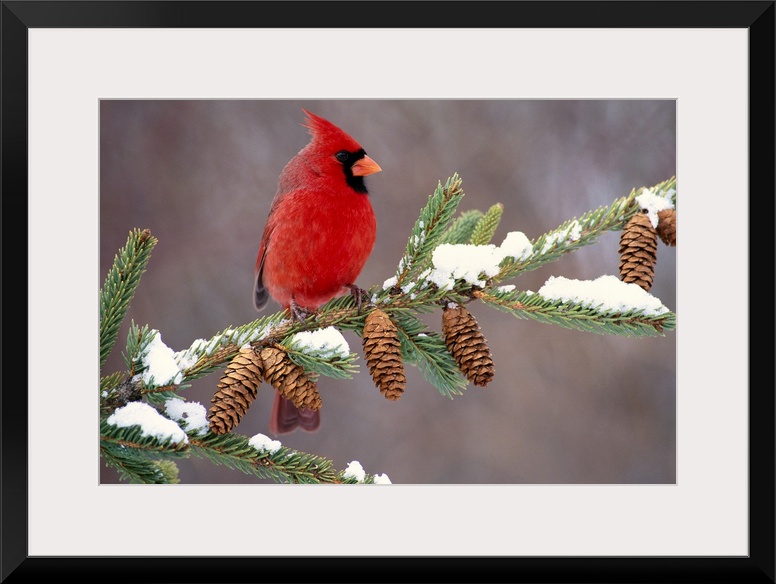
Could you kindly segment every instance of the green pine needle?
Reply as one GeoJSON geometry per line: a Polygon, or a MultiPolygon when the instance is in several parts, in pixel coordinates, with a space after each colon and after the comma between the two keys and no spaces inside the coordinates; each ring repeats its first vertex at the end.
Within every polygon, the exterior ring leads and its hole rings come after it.
{"type": "Polygon", "coordinates": [[[118,473],[121,480],[134,484],[169,484],[177,481],[177,477],[173,477],[169,470],[160,466],[160,461],[149,460],[145,457],[138,456],[136,452],[122,448],[117,444],[101,444],[100,453],[107,466],[115,469],[118,473]]]}
{"type": "Polygon", "coordinates": [[[134,229],[130,232],[127,243],[115,256],[114,263],[107,276],[104,285],[99,294],[100,302],[100,367],[104,364],[117,339],[119,330],[141,278],[146,269],[152,250],[159,241],[147,230],[134,229]]]}
{"type": "Polygon", "coordinates": [[[111,374],[101,378],[100,381],[100,391],[101,395],[104,393],[108,392],[123,382],[125,378],[125,374],[122,372],[115,372],[111,374]]]}
{"type": "Polygon", "coordinates": [[[423,270],[430,261],[430,254],[438,244],[464,194],[461,186],[462,182],[457,173],[448,179],[444,186],[440,183],[423,209],[411,232],[405,252],[400,261],[396,274],[396,285],[400,287],[413,275],[423,270]]]}
{"type": "Polygon", "coordinates": [[[280,483],[337,483],[338,472],[333,468],[332,461],[321,457],[288,449],[282,446],[274,453],[257,449],[249,443],[248,437],[236,434],[217,435],[209,433],[201,438],[191,439],[191,449],[194,454],[220,465],[262,478],[268,478],[280,483]]]}
{"type": "Polygon", "coordinates": [[[302,349],[295,343],[288,339],[281,344],[291,360],[298,365],[304,368],[306,372],[338,379],[350,379],[359,369],[356,363],[358,355],[354,353],[350,353],[346,356],[329,352],[313,351],[307,348],[302,349]]]}
{"type": "Polygon", "coordinates": [[[463,244],[470,241],[472,234],[480,219],[484,217],[482,211],[474,209],[463,212],[452,223],[442,235],[439,240],[439,245],[444,244],[463,244]]]}
{"type": "Polygon", "coordinates": [[[101,420],[100,427],[101,447],[115,446],[130,450],[135,450],[138,454],[154,458],[161,456],[177,457],[186,455],[189,445],[186,441],[177,442],[171,438],[161,439],[153,435],[144,435],[142,426],[136,425],[123,427],[111,424],[105,420],[101,420]]]}
{"type": "Polygon", "coordinates": [[[157,467],[164,477],[166,484],[176,484],[180,483],[179,473],[179,469],[174,460],[160,460],[152,463],[157,467]]]}
{"type": "Polygon", "coordinates": [[[490,243],[500,222],[503,212],[503,206],[500,202],[490,207],[490,208],[476,224],[470,238],[470,243],[474,245],[486,245],[490,243]]]}
{"type": "Polygon", "coordinates": [[[467,380],[462,376],[455,361],[448,351],[444,342],[439,334],[428,329],[426,325],[414,316],[407,313],[393,313],[392,318],[397,327],[403,358],[407,363],[419,367],[425,379],[437,388],[442,395],[452,399],[456,395],[462,395],[468,384],[467,380]]]}
{"type": "Polygon", "coordinates": [[[639,309],[625,312],[618,312],[584,304],[547,299],[535,293],[512,291],[506,293],[489,290],[476,293],[476,297],[491,306],[521,319],[527,318],[569,329],[602,334],[632,337],[665,336],[664,331],[673,331],[676,325],[675,314],[669,311],[658,315],[648,315],[639,309]]]}

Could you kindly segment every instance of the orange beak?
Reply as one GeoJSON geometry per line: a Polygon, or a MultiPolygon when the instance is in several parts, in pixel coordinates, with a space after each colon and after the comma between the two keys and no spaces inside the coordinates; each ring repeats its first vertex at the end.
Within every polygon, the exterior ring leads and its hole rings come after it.
{"type": "Polygon", "coordinates": [[[355,176],[365,176],[382,171],[381,168],[373,159],[366,155],[352,166],[352,174],[355,176]]]}

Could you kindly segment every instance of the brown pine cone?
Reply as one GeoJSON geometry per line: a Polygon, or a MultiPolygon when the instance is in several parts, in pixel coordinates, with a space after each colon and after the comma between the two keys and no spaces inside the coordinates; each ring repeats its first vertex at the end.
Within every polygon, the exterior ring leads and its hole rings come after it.
{"type": "Polygon", "coordinates": [[[224,434],[232,430],[240,421],[257,395],[257,390],[262,381],[263,373],[263,365],[261,359],[250,346],[241,350],[228,365],[218,384],[218,388],[211,401],[212,405],[209,411],[209,426],[211,431],[216,434],[224,434]]]}
{"type": "Polygon", "coordinates": [[[260,355],[264,365],[264,378],[284,397],[289,400],[299,409],[320,410],[322,403],[316,383],[309,378],[302,367],[294,363],[285,352],[275,347],[270,346],[262,348],[260,355]]]}
{"type": "Polygon", "coordinates": [[[653,283],[657,249],[657,233],[646,213],[640,212],[633,215],[622,231],[619,249],[620,256],[619,269],[621,280],[627,283],[635,283],[648,292],[653,283]]]}
{"type": "Polygon", "coordinates": [[[397,328],[385,312],[379,309],[374,309],[367,315],[362,337],[362,343],[368,367],[374,381],[380,391],[388,400],[399,400],[404,390],[407,382],[401,352],[401,348],[397,328]]]}
{"type": "Polygon", "coordinates": [[[461,372],[473,383],[478,386],[485,386],[494,378],[494,365],[491,354],[486,341],[475,318],[465,307],[458,305],[449,305],[443,310],[442,331],[448,350],[454,358],[461,372]]]}
{"type": "Polygon", "coordinates": [[[657,233],[663,243],[669,246],[676,246],[676,209],[664,209],[658,213],[658,218],[657,233]]]}

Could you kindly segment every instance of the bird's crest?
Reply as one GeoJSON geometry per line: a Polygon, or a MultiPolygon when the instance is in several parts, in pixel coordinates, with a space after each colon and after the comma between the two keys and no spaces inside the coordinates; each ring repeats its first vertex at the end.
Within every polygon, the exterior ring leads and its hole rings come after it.
{"type": "Polygon", "coordinates": [[[312,136],[314,141],[324,145],[330,145],[336,149],[345,149],[352,152],[358,151],[361,147],[359,143],[344,131],[329,121],[302,108],[307,117],[301,125],[307,128],[312,136]]]}

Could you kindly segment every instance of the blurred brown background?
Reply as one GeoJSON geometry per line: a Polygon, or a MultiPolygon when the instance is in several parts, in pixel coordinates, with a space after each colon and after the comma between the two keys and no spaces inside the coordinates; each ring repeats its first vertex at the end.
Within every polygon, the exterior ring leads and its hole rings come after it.
{"type": "MultiPolygon", "coordinates": [[[[258,318],[251,301],[253,270],[258,244],[281,169],[308,142],[301,107],[333,121],[356,139],[384,170],[366,179],[378,223],[377,244],[357,283],[366,289],[393,275],[411,228],[436,185],[458,171],[466,193],[459,211],[504,203],[504,215],[493,242],[499,244],[509,230],[523,231],[531,240],[571,219],[628,194],[633,187],[650,186],[675,175],[676,108],[673,100],[317,100],[105,101],[100,106],[100,285],[132,228],[148,228],[159,240],[104,371],[124,370],[123,352],[130,320],[160,330],[163,342],[177,352],[193,341],[258,318]]],[[[673,331],[663,337],[636,339],[579,332],[511,317],[475,302],[469,305],[488,340],[496,366],[496,378],[486,389],[472,386],[453,400],[444,397],[413,367],[408,368],[408,386],[402,398],[393,403],[379,395],[361,358],[359,374],[352,380],[320,379],[323,427],[315,434],[299,432],[279,437],[285,446],[331,458],[338,470],[357,459],[368,473],[386,473],[394,483],[431,484],[675,483],[676,345],[673,331]]],[[[510,282],[520,289],[538,290],[550,275],[584,279],[618,273],[619,232],[612,232],[592,245],[510,282]]],[[[193,457],[179,461],[181,483],[272,483],[193,457]]],[[[675,311],[675,250],[659,243],[653,295],[675,311]]],[[[267,432],[272,389],[265,385],[236,431],[247,436],[267,432]]],[[[209,408],[218,373],[194,382],[182,395],[209,408]]],[[[117,474],[100,462],[102,483],[119,483],[117,474]]],[[[351,349],[361,355],[360,338],[345,331],[351,349]]],[[[424,319],[439,329],[440,313],[424,319]]],[[[264,314],[279,310],[272,302],[264,314]]]]}

